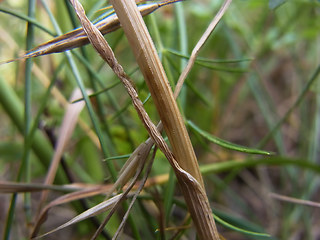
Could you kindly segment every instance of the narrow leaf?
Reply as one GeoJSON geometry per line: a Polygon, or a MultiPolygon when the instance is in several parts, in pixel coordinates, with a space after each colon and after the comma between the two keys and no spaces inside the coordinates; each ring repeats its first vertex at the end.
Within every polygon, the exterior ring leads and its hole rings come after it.
{"type": "Polygon", "coordinates": [[[64,224],[54,229],[53,230],[42,235],[34,238],[32,239],[39,239],[50,234],[74,224],[84,220],[93,216],[95,216],[112,208],[115,203],[122,197],[122,194],[119,194],[110,199],[107,200],[95,206],[80,214],[64,224]]]}
{"type": "Polygon", "coordinates": [[[80,184],[80,185],[81,190],[63,195],[60,197],[52,201],[46,206],[43,208],[33,227],[31,236],[36,237],[42,224],[47,218],[49,210],[54,207],[60,205],[64,204],[69,203],[76,200],[87,198],[101,194],[105,194],[106,192],[110,192],[111,185],[102,185],[84,186],[84,184],[80,184]]]}
{"type": "Polygon", "coordinates": [[[216,215],[214,215],[215,220],[226,227],[230,229],[247,235],[255,237],[264,237],[264,239],[272,239],[271,236],[271,235],[264,233],[260,233],[251,231],[237,227],[223,220],[216,215]]]}
{"type": "Polygon", "coordinates": [[[187,121],[188,125],[196,132],[208,140],[222,147],[233,150],[241,152],[253,154],[272,155],[272,154],[273,153],[262,150],[251,148],[246,147],[238,145],[216,137],[208,133],[201,129],[197,126],[191,121],[187,121]]]}
{"type": "Polygon", "coordinates": [[[45,190],[52,190],[57,191],[68,192],[78,190],[81,188],[76,186],[78,185],[71,185],[73,184],[67,185],[59,185],[61,186],[55,185],[38,184],[32,183],[24,183],[16,182],[0,181],[0,193],[9,193],[28,192],[33,192],[45,190]]]}
{"type": "MultiPolygon", "coordinates": [[[[255,60],[252,58],[234,59],[210,59],[202,57],[196,57],[196,61],[194,62],[199,63],[199,62],[210,63],[221,64],[238,63],[245,62],[255,60]]],[[[189,59],[192,57],[190,55],[186,55],[179,52],[175,50],[171,49],[166,49],[165,51],[171,54],[182,58],[189,59]]]]}

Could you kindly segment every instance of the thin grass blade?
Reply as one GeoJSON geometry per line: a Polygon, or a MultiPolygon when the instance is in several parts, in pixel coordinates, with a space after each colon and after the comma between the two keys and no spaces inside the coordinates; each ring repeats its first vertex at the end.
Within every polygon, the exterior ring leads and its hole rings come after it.
{"type": "Polygon", "coordinates": [[[84,220],[93,216],[95,216],[112,208],[114,204],[116,204],[122,196],[122,194],[119,194],[95,206],[80,214],[64,224],[56,228],[51,231],[44,234],[40,236],[34,237],[31,239],[40,239],[44,237],[57,231],[79,222],[84,220]]]}
{"type": "Polygon", "coordinates": [[[60,185],[62,186],[52,185],[39,184],[31,183],[20,183],[16,182],[0,181],[0,193],[9,193],[30,192],[35,192],[45,190],[50,190],[66,192],[74,191],[79,190],[82,188],[76,184],[77,185],[60,185]]]}
{"type": "Polygon", "coordinates": [[[264,240],[271,239],[269,240],[274,239],[272,236],[266,233],[261,233],[248,230],[235,226],[225,221],[216,215],[214,216],[216,220],[216,221],[223,225],[224,226],[230,229],[241,233],[252,237],[259,237],[259,239],[266,239],[264,240]]]}
{"type": "MultiPolygon", "coordinates": [[[[57,143],[57,144],[50,167],[48,171],[47,176],[44,183],[47,184],[52,184],[55,178],[56,173],[64,150],[70,139],[77,123],[78,117],[85,105],[86,104],[82,101],[75,103],[71,103],[67,105],[65,116],[64,116],[57,143]]],[[[70,101],[71,102],[82,97],[81,91],[79,89],[75,89],[72,94],[70,101]]],[[[47,197],[48,192],[44,191],[42,194],[39,206],[41,207],[47,197]]]]}
{"type": "Polygon", "coordinates": [[[34,225],[31,236],[36,237],[38,233],[41,226],[47,218],[49,210],[56,206],[72,202],[73,201],[82,199],[94,196],[101,194],[106,194],[104,193],[110,191],[111,185],[105,185],[91,186],[87,187],[82,184],[80,187],[81,189],[78,191],[66,194],[52,201],[42,209],[42,210],[34,225]]]}
{"type": "Polygon", "coordinates": [[[197,133],[208,140],[220,146],[228,149],[246,153],[255,154],[267,155],[271,155],[273,153],[266,151],[253,148],[250,148],[243,146],[238,145],[219,138],[212,135],[208,133],[201,129],[197,126],[191,121],[189,121],[191,120],[187,121],[188,125],[189,126],[197,133]]]}

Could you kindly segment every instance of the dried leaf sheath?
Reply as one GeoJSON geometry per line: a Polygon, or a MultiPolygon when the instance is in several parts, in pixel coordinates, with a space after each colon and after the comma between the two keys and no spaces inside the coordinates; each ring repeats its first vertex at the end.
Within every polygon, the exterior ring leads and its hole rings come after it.
{"type": "MultiPolygon", "coordinates": [[[[143,74],[154,101],[170,143],[173,149],[173,153],[179,164],[182,168],[190,173],[203,187],[203,181],[198,166],[197,160],[184,123],[176,103],[170,86],[154,45],[146,27],[141,29],[140,25],[145,25],[141,17],[138,12],[131,13],[129,5],[131,5],[131,2],[111,1],[118,16],[135,56],[141,70],[143,74]],[[135,14],[134,18],[128,16],[129,11],[130,15],[135,14]]],[[[137,6],[132,1],[132,5],[137,6]]]]}

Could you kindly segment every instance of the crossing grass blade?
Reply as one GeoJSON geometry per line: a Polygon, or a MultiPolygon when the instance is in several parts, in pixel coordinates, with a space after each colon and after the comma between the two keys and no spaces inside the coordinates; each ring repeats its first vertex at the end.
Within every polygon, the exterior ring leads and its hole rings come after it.
{"type": "MultiPolygon", "coordinates": [[[[9,63],[15,61],[29,58],[36,57],[49,54],[63,52],[75,48],[83,46],[89,43],[88,38],[82,27],[74,30],[62,35],[55,38],[32,49],[19,58],[6,61],[0,63],[1,64],[9,63]]],[[[94,24],[103,35],[105,35],[118,29],[121,27],[117,16],[112,10],[109,14],[94,24]]],[[[141,14],[143,16],[150,14],[161,7],[181,0],[171,0],[155,3],[148,3],[139,5],[138,7],[141,14]]],[[[33,21],[33,19],[17,15],[18,17],[33,21]]],[[[11,13],[10,11],[5,8],[1,10],[4,12],[11,13]]],[[[42,29],[46,29],[38,24],[36,25],[42,29]]]]}
{"type": "Polygon", "coordinates": [[[112,208],[122,196],[122,194],[119,194],[97,205],[78,215],[69,221],[62,225],[56,228],[51,231],[44,234],[36,237],[34,235],[32,239],[40,239],[44,237],[57,231],[67,227],[80,221],[82,221],[93,216],[95,216],[112,208]]]}
{"type": "Polygon", "coordinates": [[[208,133],[201,129],[191,121],[187,121],[189,128],[190,126],[193,130],[195,132],[199,134],[208,140],[220,146],[228,149],[246,153],[255,154],[267,155],[271,155],[272,153],[270,152],[261,150],[238,145],[219,138],[212,135],[208,133]]]}

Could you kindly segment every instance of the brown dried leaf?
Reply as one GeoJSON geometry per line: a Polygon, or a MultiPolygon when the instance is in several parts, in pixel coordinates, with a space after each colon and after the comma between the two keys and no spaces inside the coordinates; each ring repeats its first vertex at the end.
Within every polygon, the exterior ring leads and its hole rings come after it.
{"type": "MultiPolygon", "coordinates": [[[[51,165],[46,177],[45,184],[51,184],[54,180],[55,174],[56,172],[65,148],[67,145],[71,137],[77,123],[78,117],[82,110],[85,106],[85,101],[80,101],[72,104],[72,102],[82,97],[81,91],[77,87],[73,92],[69,102],[71,102],[67,106],[66,110],[60,130],[58,138],[57,143],[51,165]]],[[[89,95],[91,91],[88,91],[89,95]]]]}
{"type": "MultiPolygon", "coordinates": [[[[0,66],[2,64],[8,63],[19,60],[55,53],[63,52],[75,48],[83,46],[89,43],[87,36],[84,32],[82,28],[78,28],[39,45],[18,58],[0,62],[0,66]]],[[[105,35],[118,29],[121,27],[118,19],[116,15],[111,14],[94,24],[104,36],[105,35]]],[[[156,10],[161,7],[181,0],[170,0],[162,2],[156,3],[151,3],[139,5],[139,10],[142,16],[150,14],[156,10]]],[[[7,41],[7,45],[12,45],[12,41],[7,41]]],[[[10,39],[10,37],[5,34],[7,36],[2,39],[10,39]]],[[[5,32],[1,31],[1,36],[2,38],[5,32]]]]}
{"type": "Polygon", "coordinates": [[[137,170],[138,169],[144,165],[146,161],[150,151],[153,145],[153,141],[149,140],[148,142],[148,140],[144,143],[139,145],[131,155],[130,157],[123,166],[120,171],[117,180],[113,185],[112,189],[109,191],[112,192],[117,188],[120,187],[120,188],[127,184],[129,180],[133,177],[137,170]]]}
{"type": "MultiPolygon", "coordinates": [[[[82,101],[75,103],[69,103],[67,106],[66,112],[64,116],[57,143],[53,158],[44,183],[48,185],[53,183],[63,152],[71,137],[76,125],[78,117],[85,105],[86,104],[82,101]]],[[[71,102],[82,97],[80,89],[75,89],[72,94],[70,101],[71,102]]],[[[46,200],[48,192],[43,190],[40,200],[39,206],[39,210],[46,200]]]]}
{"type": "Polygon", "coordinates": [[[225,0],[224,4],[222,6],[219,11],[215,16],[200,39],[197,43],[192,52],[186,67],[185,68],[181,74],[178,80],[175,90],[174,94],[175,98],[177,98],[185,80],[192,67],[193,66],[196,59],[200,50],[205,43],[206,42],[213,31],[230,5],[232,1],[233,0],[225,0]]]}
{"type": "MultiPolygon", "coordinates": [[[[49,210],[53,207],[67,203],[77,200],[86,198],[98,195],[99,194],[104,194],[110,190],[112,186],[110,185],[104,185],[92,186],[85,188],[85,186],[79,185],[82,186],[82,190],[80,190],[76,192],[69,193],[62,196],[49,203],[45,208],[43,208],[36,221],[32,232],[31,236],[34,237],[37,235],[40,228],[43,222],[46,220],[49,210]]],[[[76,186],[78,185],[80,184],[76,184],[76,186]]]]}
{"type": "Polygon", "coordinates": [[[78,215],[66,223],[56,228],[51,231],[44,234],[40,236],[34,237],[31,238],[33,239],[39,239],[50,234],[74,224],[84,220],[93,216],[95,216],[112,208],[119,200],[122,196],[122,194],[119,194],[93,207],[78,215]]]}

